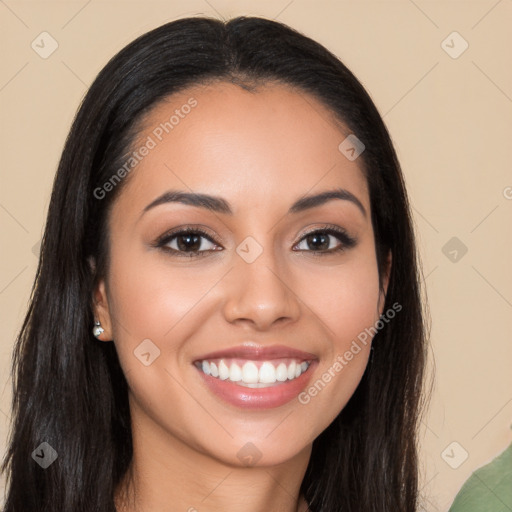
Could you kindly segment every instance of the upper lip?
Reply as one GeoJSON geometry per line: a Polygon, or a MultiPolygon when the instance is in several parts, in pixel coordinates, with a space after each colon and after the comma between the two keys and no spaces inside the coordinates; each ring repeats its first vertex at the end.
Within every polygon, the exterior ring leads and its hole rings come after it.
{"type": "Polygon", "coordinates": [[[263,346],[252,343],[250,344],[245,344],[218,351],[208,353],[196,358],[196,361],[208,360],[226,358],[235,358],[251,360],[267,360],[283,358],[296,358],[303,361],[307,361],[317,359],[316,355],[293,348],[282,345],[263,346]]]}

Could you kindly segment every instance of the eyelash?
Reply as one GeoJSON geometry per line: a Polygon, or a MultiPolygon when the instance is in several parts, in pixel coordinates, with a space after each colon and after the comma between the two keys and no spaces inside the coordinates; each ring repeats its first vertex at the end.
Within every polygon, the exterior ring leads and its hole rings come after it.
{"type": "MultiPolygon", "coordinates": [[[[188,258],[203,257],[214,251],[214,250],[193,251],[187,252],[169,248],[167,244],[180,235],[189,234],[196,234],[200,235],[208,240],[213,244],[218,245],[208,232],[198,227],[186,227],[178,230],[169,232],[163,235],[155,242],[154,246],[172,255],[188,258]]],[[[326,225],[305,233],[296,245],[300,244],[305,238],[311,235],[320,233],[335,236],[341,244],[337,247],[326,251],[301,250],[298,252],[309,252],[316,256],[324,256],[342,252],[355,246],[358,241],[349,235],[344,229],[331,225],[326,225]]]]}

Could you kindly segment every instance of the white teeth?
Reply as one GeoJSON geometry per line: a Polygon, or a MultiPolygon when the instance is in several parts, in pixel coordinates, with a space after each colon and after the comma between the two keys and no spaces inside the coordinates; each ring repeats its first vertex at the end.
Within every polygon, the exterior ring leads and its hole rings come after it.
{"type": "Polygon", "coordinates": [[[308,369],[310,362],[305,361],[301,363],[294,361],[290,362],[288,365],[281,361],[277,366],[271,361],[264,361],[259,368],[254,361],[247,361],[241,366],[235,362],[231,362],[220,359],[217,363],[204,360],[201,362],[200,367],[204,373],[220,379],[238,383],[243,386],[252,388],[265,387],[297,378],[308,369]]]}
{"type": "Polygon", "coordinates": [[[272,364],[268,362],[264,362],[261,367],[259,371],[259,383],[272,383],[276,382],[276,369],[272,364]]]}
{"type": "Polygon", "coordinates": [[[288,366],[287,377],[290,381],[291,380],[294,378],[295,378],[296,366],[297,366],[295,362],[293,362],[288,366]]]}
{"type": "Polygon", "coordinates": [[[282,382],[286,381],[288,377],[288,370],[287,366],[283,363],[280,363],[277,368],[276,371],[276,380],[282,382]]]}
{"type": "Polygon", "coordinates": [[[242,380],[242,371],[239,365],[235,363],[232,363],[230,369],[230,373],[229,377],[228,377],[230,381],[237,382],[242,380]]]}
{"type": "Polygon", "coordinates": [[[246,383],[257,383],[259,378],[257,366],[252,362],[247,362],[243,365],[242,372],[242,381],[246,383]]]}
{"type": "Polygon", "coordinates": [[[219,377],[221,380],[225,380],[229,378],[230,371],[226,364],[225,364],[223,360],[221,360],[218,367],[219,377]]]}

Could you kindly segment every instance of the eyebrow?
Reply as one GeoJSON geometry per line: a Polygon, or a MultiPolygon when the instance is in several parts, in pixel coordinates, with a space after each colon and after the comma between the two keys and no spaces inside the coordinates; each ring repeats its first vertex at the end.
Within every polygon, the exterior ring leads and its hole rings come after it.
{"type": "MultiPolygon", "coordinates": [[[[192,193],[176,190],[169,190],[157,198],[145,207],[141,216],[149,210],[159,205],[170,203],[178,203],[207,209],[213,212],[230,215],[234,215],[229,203],[219,196],[215,196],[199,193],[192,193]]],[[[300,198],[292,204],[288,211],[289,214],[295,214],[324,204],[329,201],[334,199],[348,201],[356,205],[365,218],[367,213],[361,201],[354,195],[346,189],[340,188],[326,191],[315,195],[305,196],[300,198]]]]}

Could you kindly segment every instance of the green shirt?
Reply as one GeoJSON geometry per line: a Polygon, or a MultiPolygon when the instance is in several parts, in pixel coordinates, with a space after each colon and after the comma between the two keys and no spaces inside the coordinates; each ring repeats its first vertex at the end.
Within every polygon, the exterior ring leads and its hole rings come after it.
{"type": "Polygon", "coordinates": [[[448,512],[512,512],[512,443],[508,448],[488,464],[474,471],[459,491],[448,512]]]}

